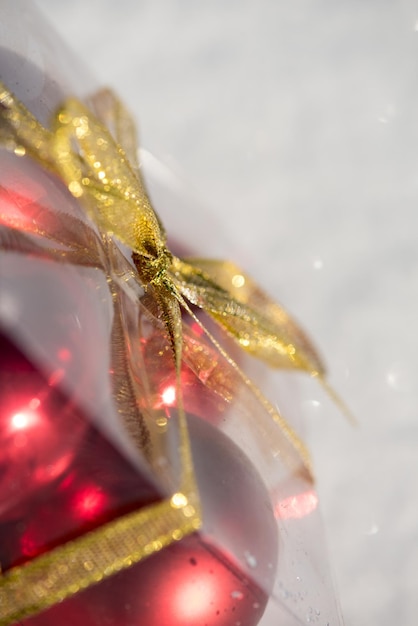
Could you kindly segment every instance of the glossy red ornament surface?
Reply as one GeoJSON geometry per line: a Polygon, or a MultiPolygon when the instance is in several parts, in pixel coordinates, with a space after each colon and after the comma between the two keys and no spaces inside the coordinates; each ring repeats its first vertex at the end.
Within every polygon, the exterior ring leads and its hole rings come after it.
{"type": "Polygon", "coordinates": [[[197,535],[193,535],[152,556],[142,563],[52,608],[40,615],[21,622],[27,626],[48,626],[81,624],[85,626],[201,626],[233,626],[239,622],[242,626],[254,626],[259,622],[265,607],[266,595],[234,569],[225,557],[211,548],[197,535]]]}
{"type": "Polygon", "coordinates": [[[56,481],[68,468],[74,457],[86,429],[86,423],[81,417],[77,407],[54,385],[54,381],[48,380],[6,336],[0,332],[0,388],[1,392],[0,415],[0,516],[13,516],[15,508],[21,504],[39,490],[56,481]]]}

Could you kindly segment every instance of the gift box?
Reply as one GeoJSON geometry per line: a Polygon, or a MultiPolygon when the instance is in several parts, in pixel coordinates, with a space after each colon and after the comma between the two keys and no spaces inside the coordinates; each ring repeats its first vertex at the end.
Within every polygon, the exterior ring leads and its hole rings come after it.
{"type": "Polygon", "coordinates": [[[324,381],[319,358],[309,340],[283,309],[271,301],[244,272],[231,263],[183,258],[183,250],[199,254],[189,243],[195,241],[185,209],[175,219],[180,225],[174,241],[164,229],[164,214],[180,202],[152,170],[146,173],[157,198],[159,188],[166,201],[154,212],[136,162],[135,134],[130,116],[110,90],[94,93],[94,83],[28,2],[0,3],[3,48],[0,52],[0,454],[0,624],[111,626],[156,625],[259,626],[342,623],[327,563],[326,549],[308,452],[300,435],[277,409],[279,398],[267,397],[264,390],[268,367],[264,365],[259,379],[253,377],[255,357],[289,369],[306,370],[324,381]]]}

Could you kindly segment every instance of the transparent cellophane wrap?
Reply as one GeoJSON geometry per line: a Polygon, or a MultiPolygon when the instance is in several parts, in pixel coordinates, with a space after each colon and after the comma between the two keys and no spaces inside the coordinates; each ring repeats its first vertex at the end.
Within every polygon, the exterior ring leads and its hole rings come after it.
{"type": "MultiPolygon", "coordinates": [[[[28,158],[0,151],[0,278],[1,392],[0,561],[0,624],[22,623],[39,626],[80,622],[84,626],[147,624],[231,624],[271,626],[317,623],[331,626],[342,622],[330,574],[316,491],[301,459],[291,452],[281,429],[233,364],[255,377],[255,383],[276,405],[274,374],[253,363],[223,333],[200,316],[222,348],[220,352],[191,317],[184,314],[184,342],[181,386],[201,510],[201,523],[194,530],[163,519],[180,490],[183,459],[174,362],[166,332],[145,289],[135,280],[130,252],[115,239],[105,239],[61,182],[28,158]],[[111,536],[114,526],[123,538],[123,522],[127,520],[125,556],[113,557],[111,536]],[[138,512],[146,512],[142,535],[133,537],[130,522],[138,512]]],[[[67,96],[86,97],[95,86],[28,2],[1,3],[0,35],[5,47],[0,50],[0,78],[45,125],[61,100],[67,96]]],[[[195,242],[205,239],[207,251],[211,221],[196,218],[199,209],[172,185],[155,160],[148,158],[146,176],[156,209],[166,225],[172,247],[200,254],[195,242]]],[[[212,238],[218,237],[217,224],[213,224],[212,238]]]]}

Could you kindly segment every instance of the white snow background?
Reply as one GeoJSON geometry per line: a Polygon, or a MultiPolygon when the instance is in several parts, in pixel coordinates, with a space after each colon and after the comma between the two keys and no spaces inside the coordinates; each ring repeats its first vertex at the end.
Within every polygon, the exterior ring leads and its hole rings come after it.
{"type": "MultiPolygon", "coordinates": [[[[331,558],[347,626],[415,626],[418,622],[418,55],[418,2],[414,0],[234,0],[203,2],[188,0],[71,0],[37,0],[49,20],[92,69],[100,82],[115,87],[140,123],[141,143],[177,173],[233,244],[233,257],[301,320],[326,357],[331,380],[358,418],[360,427],[352,429],[318,387],[311,387],[311,402],[301,404],[308,426],[307,437],[312,448],[331,558]]],[[[205,254],[232,255],[216,238],[216,230],[207,237],[205,254]]]]}

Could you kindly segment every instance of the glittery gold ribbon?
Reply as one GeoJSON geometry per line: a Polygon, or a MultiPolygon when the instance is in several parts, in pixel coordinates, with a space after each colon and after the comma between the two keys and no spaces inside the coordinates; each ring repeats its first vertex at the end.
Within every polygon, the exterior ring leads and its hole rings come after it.
{"type": "Polygon", "coordinates": [[[0,626],[6,626],[47,608],[99,582],[112,575],[137,563],[143,559],[199,529],[201,524],[198,508],[192,505],[183,494],[177,493],[170,500],[159,503],[118,519],[50,551],[44,555],[38,557],[26,565],[15,567],[0,578],[0,626]]]}
{"type": "MultiPolygon", "coordinates": [[[[198,528],[202,523],[180,383],[180,371],[183,354],[196,365],[198,358],[184,338],[181,310],[186,310],[200,324],[190,305],[201,307],[246,351],[272,366],[303,370],[324,380],[324,368],[310,341],[288,314],[274,302],[241,270],[229,262],[175,258],[168,249],[164,228],[148,197],[138,165],[133,122],[120,101],[109,91],[100,92],[90,100],[96,114],[77,99],[68,99],[56,114],[49,129],[43,127],[5,85],[0,82],[0,144],[18,156],[28,156],[61,179],[74,197],[79,199],[88,216],[99,229],[105,242],[116,238],[131,249],[135,267],[132,271],[133,279],[139,282],[153,300],[170,342],[176,374],[181,470],[180,490],[169,499],[119,519],[8,572],[0,578],[0,626],[35,613],[138,561],[198,528]]],[[[209,338],[278,426],[277,435],[294,469],[301,465],[311,477],[309,454],[303,442],[210,333],[202,326],[209,338]]],[[[66,259],[75,263],[98,264],[99,255],[90,252],[87,245],[73,253],[70,244],[66,259]]],[[[0,237],[0,246],[12,250],[14,245],[23,252],[34,245],[17,230],[14,238],[0,237]]],[[[129,370],[118,379],[125,390],[122,395],[129,394],[129,370]]],[[[135,413],[135,407],[122,402],[122,410],[135,413]]],[[[54,233],[41,232],[38,227],[37,234],[54,239],[54,233]]],[[[50,255],[58,258],[62,253],[51,248],[50,255]]],[[[227,397],[227,388],[222,393],[227,397]]]]}

